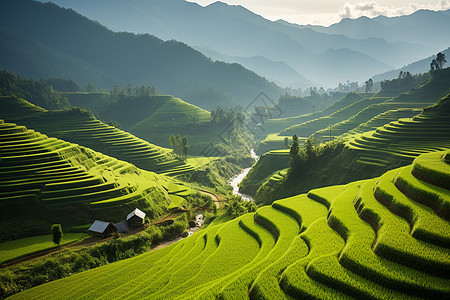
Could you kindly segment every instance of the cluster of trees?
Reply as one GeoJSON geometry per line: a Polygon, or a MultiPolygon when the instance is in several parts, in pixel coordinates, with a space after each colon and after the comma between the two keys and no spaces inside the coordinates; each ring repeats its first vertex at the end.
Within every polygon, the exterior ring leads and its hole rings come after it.
{"type": "Polygon", "coordinates": [[[441,52],[439,52],[436,56],[436,58],[432,60],[432,61],[430,64],[431,73],[435,71],[435,70],[439,70],[443,68],[443,65],[447,62],[445,54],[441,52]]]}
{"type": "Polygon", "coordinates": [[[185,137],[182,138],[179,134],[177,135],[171,135],[169,139],[169,141],[172,147],[175,154],[179,159],[186,160],[188,155],[188,151],[190,146],[188,143],[188,139],[185,137]]]}
{"type": "Polygon", "coordinates": [[[359,86],[358,82],[352,82],[348,81],[345,83],[339,83],[337,89],[337,91],[342,92],[346,92],[344,93],[350,92],[357,91],[359,87],[359,86]]]}
{"type": "Polygon", "coordinates": [[[222,125],[230,123],[237,119],[243,121],[245,120],[245,114],[241,112],[236,109],[225,110],[220,106],[217,107],[217,108],[211,111],[211,115],[212,119],[211,122],[215,124],[220,124],[222,125]]]}
{"type": "Polygon", "coordinates": [[[111,92],[111,95],[119,99],[123,98],[127,96],[129,97],[134,96],[153,96],[158,95],[158,92],[156,88],[152,86],[146,86],[134,87],[130,84],[129,84],[125,87],[121,87],[117,85],[116,84],[111,92]]]}
{"type": "MultiPolygon", "coordinates": [[[[290,148],[290,162],[292,169],[299,165],[300,162],[315,158],[318,154],[319,150],[320,142],[313,137],[309,137],[305,142],[304,146],[300,148],[298,138],[295,134],[292,138],[292,144],[290,148]]],[[[285,146],[286,144],[286,138],[285,140],[285,146]]]]}
{"type": "Polygon", "coordinates": [[[365,82],[365,93],[372,93],[373,87],[373,81],[374,80],[370,79],[369,80],[365,82]]]}
{"type": "Polygon", "coordinates": [[[430,74],[428,73],[412,75],[409,71],[406,72],[400,71],[398,78],[391,80],[385,80],[381,82],[381,90],[385,92],[390,92],[401,93],[406,92],[417,86],[430,78],[430,74]]]}
{"type": "Polygon", "coordinates": [[[254,212],[257,210],[258,206],[252,201],[247,201],[243,200],[240,196],[233,195],[228,201],[227,205],[228,205],[227,213],[233,218],[239,217],[240,216],[246,213],[254,212]]]}
{"type": "Polygon", "coordinates": [[[73,80],[60,78],[49,78],[45,80],[45,83],[52,87],[55,91],[64,92],[77,92],[81,91],[81,89],[73,80]]]}
{"type": "Polygon", "coordinates": [[[44,80],[40,80],[24,79],[14,74],[7,71],[0,71],[0,95],[7,96],[14,96],[25,99],[30,102],[41,107],[54,110],[58,109],[62,109],[70,107],[69,102],[66,98],[61,97],[58,93],[54,92],[53,88],[47,84],[44,80]]]}

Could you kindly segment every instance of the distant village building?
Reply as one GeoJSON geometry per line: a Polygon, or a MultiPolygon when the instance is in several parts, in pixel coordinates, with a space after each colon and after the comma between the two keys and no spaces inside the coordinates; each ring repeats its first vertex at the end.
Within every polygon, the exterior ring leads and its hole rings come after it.
{"type": "Polygon", "coordinates": [[[145,222],[145,218],[146,214],[137,208],[131,212],[127,217],[127,223],[130,228],[137,228],[143,226],[145,222]]]}
{"type": "Polygon", "coordinates": [[[113,225],[117,228],[117,229],[119,233],[127,233],[129,230],[127,223],[127,222],[123,220],[123,221],[120,222],[113,225]]]}
{"type": "Polygon", "coordinates": [[[97,220],[96,219],[89,229],[89,233],[90,232],[95,236],[99,236],[104,237],[111,236],[118,233],[118,229],[115,227],[113,223],[109,222],[105,222],[97,220]]]}

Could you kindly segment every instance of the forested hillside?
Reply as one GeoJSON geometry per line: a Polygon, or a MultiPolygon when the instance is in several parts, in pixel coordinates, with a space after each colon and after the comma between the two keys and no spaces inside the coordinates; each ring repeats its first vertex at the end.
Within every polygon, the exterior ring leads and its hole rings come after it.
{"type": "Polygon", "coordinates": [[[5,0],[0,3],[1,52],[0,67],[27,77],[39,78],[58,77],[71,79],[83,87],[90,83],[110,91],[116,84],[150,85],[157,86],[160,91],[177,96],[202,107],[211,109],[220,104],[230,106],[234,103],[248,103],[254,99],[259,92],[263,90],[275,96],[280,95],[280,88],[239,65],[212,61],[199,52],[182,43],[173,40],[165,42],[154,36],[147,34],[115,33],[96,22],[88,19],[71,10],[61,8],[53,4],[36,2],[29,0],[5,0]]]}

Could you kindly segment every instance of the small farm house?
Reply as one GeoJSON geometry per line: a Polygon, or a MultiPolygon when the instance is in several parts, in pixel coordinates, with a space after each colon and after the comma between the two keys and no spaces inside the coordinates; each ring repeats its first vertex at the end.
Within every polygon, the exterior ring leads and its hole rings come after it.
{"type": "Polygon", "coordinates": [[[145,219],[146,214],[137,208],[134,210],[129,214],[128,213],[127,220],[128,226],[131,228],[136,228],[140,227],[144,225],[145,219]]]}
{"type": "Polygon", "coordinates": [[[96,219],[89,229],[89,233],[90,232],[95,236],[99,236],[104,237],[111,236],[118,233],[118,231],[116,227],[115,227],[113,223],[100,221],[96,219]]]}
{"type": "Polygon", "coordinates": [[[128,226],[126,221],[122,221],[118,223],[115,223],[114,225],[117,229],[119,233],[127,233],[129,231],[128,226]]]}

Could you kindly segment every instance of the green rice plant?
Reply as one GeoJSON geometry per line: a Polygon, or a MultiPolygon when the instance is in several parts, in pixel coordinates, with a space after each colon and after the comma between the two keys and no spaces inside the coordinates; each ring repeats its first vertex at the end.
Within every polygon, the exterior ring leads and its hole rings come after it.
{"type": "Polygon", "coordinates": [[[375,232],[369,224],[359,218],[358,214],[353,205],[353,201],[359,193],[359,188],[366,182],[374,184],[373,180],[356,182],[349,184],[344,192],[333,201],[328,221],[330,227],[337,231],[344,239],[346,243],[339,256],[339,261],[341,265],[355,273],[379,284],[392,288],[401,292],[414,293],[420,296],[429,296],[440,297],[449,293],[450,291],[447,280],[442,278],[423,273],[417,270],[409,268],[378,256],[372,251],[372,246],[376,238],[375,232]]]}
{"type": "Polygon", "coordinates": [[[400,172],[395,181],[396,187],[404,194],[415,201],[433,209],[437,215],[447,220],[450,220],[450,194],[449,190],[438,187],[428,183],[425,181],[418,179],[412,175],[412,166],[408,166],[400,172]]]}
{"type": "MultiPolygon", "coordinates": [[[[292,242],[292,239],[298,234],[300,224],[291,216],[271,207],[263,207],[258,209],[255,215],[256,225],[261,224],[265,227],[266,236],[269,230],[276,239],[275,244],[270,243],[268,248],[264,243],[264,239],[259,254],[252,262],[252,264],[240,272],[239,276],[232,278],[231,282],[221,290],[221,297],[228,299],[234,299],[242,297],[247,294],[251,284],[259,278],[262,271],[271,267],[286,250],[292,242]]],[[[209,288],[204,292],[199,294],[199,299],[206,297],[216,296],[217,292],[212,292],[209,288]]],[[[296,254],[301,255],[304,245],[300,240],[296,248],[299,252],[296,254]]],[[[261,279],[264,280],[264,275],[261,279]]],[[[245,218],[245,214],[242,218],[245,218]]]]}
{"type": "Polygon", "coordinates": [[[259,244],[252,235],[249,234],[240,227],[238,218],[222,226],[218,231],[215,239],[218,244],[217,249],[209,256],[201,260],[201,264],[200,269],[196,272],[192,272],[192,267],[188,271],[192,276],[185,276],[186,270],[177,272],[172,276],[172,280],[167,283],[164,288],[153,294],[143,293],[137,294],[137,296],[146,295],[155,298],[175,298],[192,289],[195,290],[196,286],[212,282],[217,279],[243,267],[252,262],[260,250],[259,244]]]}
{"type": "MultiPolygon", "coordinates": [[[[379,182],[375,194],[376,196],[379,189],[380,199],[394,213],[406,219],[410,225],[411,230],[410,231],[411,236],[429,243],[435,244],[446,248],[450,248],[450,223],[447,221],[441,218],[429,207],[418,203],[410,199],[397,188],[397,183],[400,176],[411,178],[412,177],[415,179],[411,174],[411,165],[400,169],[395,178],[391,177],[379,182]]],[[[383,177],[387,176],[389,174],[385,174],[383,177]]],[[[435,187],[435,191],[439,188],[435,187]]]]}
{"type": "Polygon", "coordinates": [[[258,224],[254,221],[254,213],[243,215],[239,223],[242,228],[254,235],[260,246],[260,250],[252,262],[252,265],[244,269],[239,269],[223,278],[217,280],[212,284],[208,284],[193,295],[192,296],[193,299],[199,299],[216,298],[220,295],[223,299],[231,299],[244,298],[248,295],[248,291],[252,283],[258,274],[260,270],[264,268],[265,264],[270,261],[269,256],[276,244],[273,235],[262,226],[258,224]]]}
{"type": "Polygon", "coordinates": [[[335,185],[337,186],[333,186],[317,189],[312,190],[308,192],[307,196],[311,199],[316,201],[324,205],[328,210],[330,206],[335,197],[336,197],[345,190],[345,185],[335,185]]]}
{"type": "MultiPolygon", "coordinates": [[[[165,287],[166,283],[172,279],[173,273],[180,271],[182,269],[187,272],[194,272],[199,269],[197,259],[205,258],[217,248],[213,239],[214,234],[221,227],[216,225],[216,228],[211,229],[206,232],[196,234],[184,240],[181,247],[178,252],[173,255],[167,257],[167,260],[161,262],[156,268],[153,266],[149,267],[144,271],[127,281],[126,284],[129,288],[125,290],[119,285],[113,285],[104,293],[98,296],[104,299],[130,297],[135,298],[138,294],[142,294],[143,290],[149,294],[157,292],[165,287]],[[187,265],[191,266],[191,269],[186,268],[187,265]]],[[[178,278],[183,280],[186,278],[178,278]]]]}
{"type": "MultiPolygon", "coordinates": [[[[31,237],[0,243],[0,263],[3,263],[9,261],[38,252],[58,247],[52,242],[52,235],[43,235],[31,237]]],[[[76,242],[88,236],[84,233],[64,233],[64,237],[61,242],[60,246],[76,242]]]]}
{"type": "Polygon", "coordinates": [[[328,227],[326,218],[320,218],[304,231],[299,237],[303,239],[308,246],[309,250],[305,257],[297,260],[291,264],[282,272],[280,280],[280,285],[284,292],[291,297],[298,298],[331,299],[342,299],[351,298],[337,290],[335,290],[312,279],[308,274],[308,266],[313,259],[332,253],[332,254],[337,255],[344,245],[342,238],[328,227]]]}
{"type": "Polygon", "coordinates": [[[450,270],[450,252],[446,249],[415,239],[410,234],[410,224],[404,219],[389,210],[384,204],[389,206],[394,212],[399,211],[403,214],[404,206],[400,209],[391,203],[393,201],[397,202],[391,193],[395,193],[396,189],[392,182],[399,170],[398,169],[387,172],[377,182],[374,180],[369,181],[362,186],[359,194],[355,201],[355,208],[362,219],[366,221],[374,227],[377,237],[373,246],[373,250],[377,255],[419,270],[436,274],[444,274],[450,270]]]}
{"type": "Polygon", "coordinates": [[[342,267],[339,263],[338,255],[334,253],[317,257],[311,261],[307,267],[306,272],[310,278],[320,283],[337,291],[339,291],[357,299],[422,299],[421,297],[405,294],[381,285],[358,275],[342,267]]]}
{"type": "Polygon", "coordinates": [[[172,255],[168,256],[166,260],[162,261],[156,266],[147,267],[147,269],[129,280],[126,284],[129,288],[127,290],[123,290],[120,285],[112,284],[102,296],[107,299],[117,297],[134,297],[133,295],[140,292],[144,288],[150,291],[157,291],[164,286],[164,283],[171,278],[172,272],[174,272],[188,264],[192,266],[196,270],[194,263],[190,261],[191,259],[196,260],[198,255],[199,257],[206,256],[217,248],[213,236],[220,226],[215,227],[207,232],[198,233],[182,241],[182,242],[177,252],[172,255]]]}
{"type": "Polygon", "coordinates": [[[13,295],[19,299],[40,299],[44,298],[63,299],[78,299],[84,297],[89,294],[99,297],[113,287],[130,281],[148,270],[149,266],[155,269],[161,268],[169,261],[171,256],[177,253],[182,247],[184,243],[177,243],[157,251],[145,254],[126,260],[119,261],[109,265],[89,270],[85,272],[76,274],[70,277],[51,282],[47,285],[42,285],[35,288],[33,293],[28,290],[21,294],[13,295]],[[106,278],[111,279],[106,283],[99,284],[106,278]]]}
{"type": "Polygon", "coordinates": [[[414,160],[412,168],[412,173],[416,178],[421,179],[427,182],[444,188],[450,190],[450,165],[444,162],[443,159],[446,153],[438,152],[433,153],[429,153],[421,156],[414,160]]]}
{"type": "Polygon", "coordinates": [[[301,231],[310,226],[313,222],[319,218],[327,215],[327,209],[325,205],[317,201],[313,200],[306,194],[302,194],[284,199],[281,201],[275,201],[272,205],[273,207],[290,215],[297,220],[297,221],[302,227],[301,231]]]}
{"type": "Polygon", "coordinates": [[[259,274],[252,285],[251,290],[251,295],[254,297],[261,297],[269,299],[273,299],[281,297],[283,298],[284,293],[278,288],[278,275],[283,269],[293,261],[307,254],[307,248],[304,242],[300,239],[294,239],[298,236],[300,223],[295,224],[295,218],[289,215],[282,217],[283,213],[278,209],[276,205],[272,206],[277,209],[267,210],[258,209],[257,213],[257,217],[262,218],[266,222],[277,228],[278,234],[278,239],[273,251],[277,254],[274,261],[267,265],[259,274]]]}

